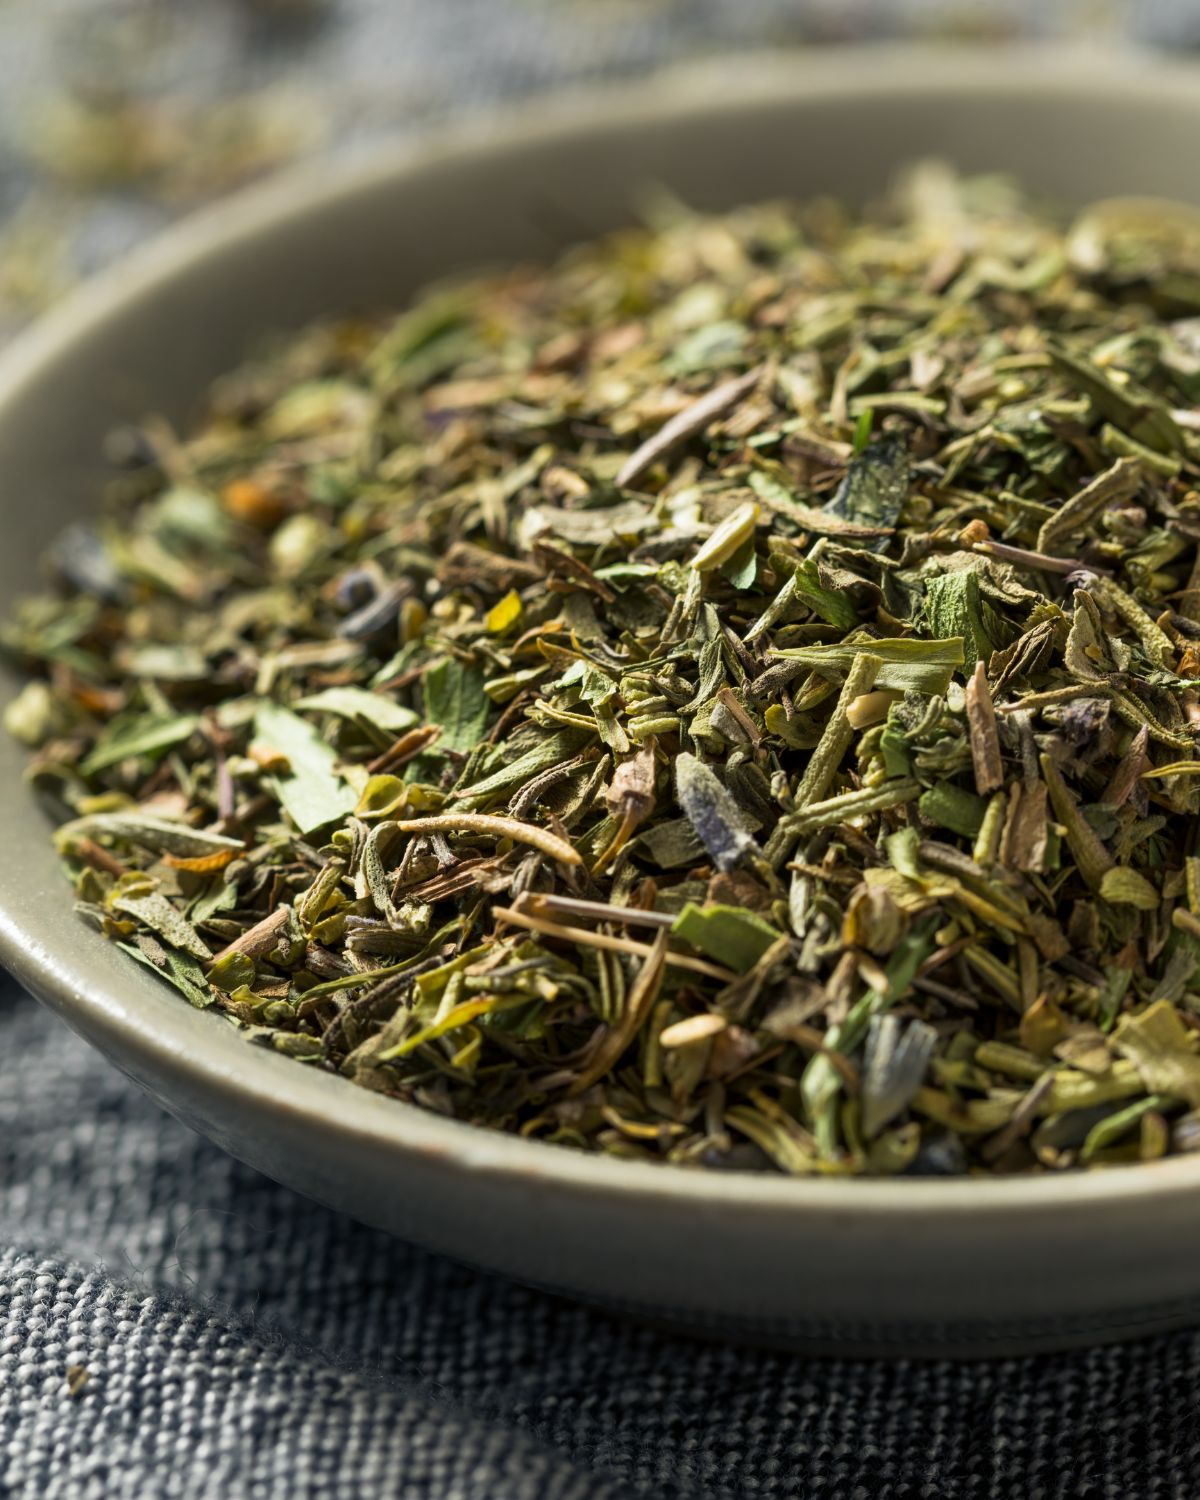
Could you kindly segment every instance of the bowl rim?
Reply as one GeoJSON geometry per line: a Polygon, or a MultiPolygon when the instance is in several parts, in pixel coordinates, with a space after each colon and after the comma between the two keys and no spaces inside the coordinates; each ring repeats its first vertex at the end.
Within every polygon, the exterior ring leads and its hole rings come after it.
{"type": "MultiPolygon", "coordinates": [[[[559,140],[597,135],[615,120],[648,129],[699,114],[732,113],[808,100],[848,98],[868,90],[877,98],[984,96],[996,99],[1121,100],[1159,104],[1167,95],[1200,111],[1200,69],[1184,61],[1094,47],[1022,44],[1004,50],[1021,65],[997,68],[995,51],[977,47],[894,45],[745,54],[735,59],[677,65],[643,78],[536,97],[492,113],[288,168],[181,219],[120,262],[90,278],[22,332],[0,354],[0,430],[9,407],[80,340],[93,336],[155,289],[202,272],[207,258],[295,217],[333,210],[340,200],[372,190],[402,191],[406,179],[440,162],[500,156],[554,134],[559,140]]],[[[666,1200],[696,1213],[734,1207],[775,1217],[891,1219],[899,1215],[1056,1217],[1060,1211],[1171,1201],[1200,1189],[1200,1157],[1183,1156],[1123,1169],[1002,1178],[923,1179],[798,1177],[763,1172],[685,1170],[576,1150],[446,1118],[250,1045],[232,1029],[212,1025],[209,1044],[199,1049],[183,1036],[175,1001],[165,995],[160,1023],[147,1029],[121,988],[96,978],[79,948],[53,944],[24,928],[3,897],[11,870],[0,873],[0,963],[59,1013],[119,1039],[119,1053],[146,1059],[159,1075],[193,1075],[210,1099],[223,1096],[242,1113],[268,1108],[298,1130],[318,1130],[348,1147],[371,1147],[433,1163],[443,1170],[579,1196],[616,1196],[635,1201],[666,1200]],[[264,1088],[278,1068],[282,1089],[264,1088]]],[[[22,782],[0,792],[0,814],[6,798],[30,796],[22,782]]]]}

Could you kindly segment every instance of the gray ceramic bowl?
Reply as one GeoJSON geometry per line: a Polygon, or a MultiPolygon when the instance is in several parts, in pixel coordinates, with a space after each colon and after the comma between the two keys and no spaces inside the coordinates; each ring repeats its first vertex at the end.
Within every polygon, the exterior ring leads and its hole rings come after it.
{"type": "MultiPolygon", "coordinates": [[[[280,1181],[403,1237],[531,1282],[704,1331],[843,1351],[988,1352],[1129,1336],[1200,1318],[1200,1158],[1091,1175],[1004,1181],[817,1181],[679,1170],[597,1159],[448,1122],[247,1045],[220,1019],[192,1010],[74,919],[42,817],[21,781],[22,752],[0,736],[0,957],[30,989],[178,1117],[280,1181]]],[[[700,208],[829,189],[855,198],[880,189],[898,163],[936,151],[971,169],[1005,169],[1068,201],[1131,191],[1200,199],[1200,73],[1142,62],[1047,55],[883,52],[752,60],[530,112],[502,125],[384,156],[348,172],[308,169],[210,211],[85,288],[9,349],[0,364],[0,601],[29,583],[37,554],[61,525],[96,503],[101,438],[111,423],[157,409],[183,419],[210,377],[236,362],[253,335],[355,304],[398,304],[425,279],[480,263],[546,256],[568,240],[626,222],[645,183],[664,182],[700,208]]]]}

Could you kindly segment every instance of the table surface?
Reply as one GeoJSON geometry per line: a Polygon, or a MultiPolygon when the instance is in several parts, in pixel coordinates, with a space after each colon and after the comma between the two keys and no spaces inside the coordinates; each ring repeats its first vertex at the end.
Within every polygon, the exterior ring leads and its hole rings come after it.
{"type": "MultiPolygon", "coordinates": [[[[168,1117],[13,985],[0,977],[0,1500],[392,1496],[447,1500],[614,1500],[618,1497],[980,1500],[984,1497],[1189,1497],[1200,1494],[1200,1333],[1056,1357],[957,1365],[811,1360],[680,1341],[462,1268],[389,1239],[298,1197],[224,1155],[168,1117]]],[[[0,332],[17,326],[79,275],[118,255],[186,207],[299,150],[351,150],[373,137],[576,78],[645,71],[679,57],[746,46],[947,29],[997,36],[1085,24],[1170,46],[1200,42],[1200,6],[1153,0],[1123,6],[943,3],[920,0],[314,0],[0,0],[0,332]]]]}

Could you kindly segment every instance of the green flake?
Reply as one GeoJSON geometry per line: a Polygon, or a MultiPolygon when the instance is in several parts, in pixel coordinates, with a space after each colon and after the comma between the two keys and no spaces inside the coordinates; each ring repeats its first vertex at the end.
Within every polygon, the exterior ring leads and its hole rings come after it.
{"type": "Polygon", "coordinates": [[[727,967],[741,973],[747,972],[782,935],[779,929],[747,909],[719,904],[699,906],[689,901],[678,916],[671,929],[673,935],[682,938],[695,948],[727,967]]]}
{"type": "Polygon", "coordinates": [[[355,806],[358,795],[339,772],[337,753],[320,736],[315,727],[291,711],[271,702],[263,702],[257,707],[254,723],[255,738],[287,758],[289,770],[268,779],[268,785],[300,832],[307,835],[346,816],[355,806]]]}

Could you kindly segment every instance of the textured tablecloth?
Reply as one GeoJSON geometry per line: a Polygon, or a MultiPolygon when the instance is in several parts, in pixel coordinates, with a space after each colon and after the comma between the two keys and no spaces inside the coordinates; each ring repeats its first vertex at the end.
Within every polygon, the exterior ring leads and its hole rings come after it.
{"type": "MultiPolygon", "coordinates": [[[[1200,1334],[1066,1356],[965,1365],[817,1361],[687,1343],[477,1274],[387,1239],[278,1187],[178,1126],[55,1020],[0,976],[0,1498],[12,1500],[395,1496],[402,1500],[601,1500],[622,1497],[968,1500],[1051,1497],[1180,1500],[1200,1495],[1200,1334]]],[[[54,287],[38,256],[39,235],[70,231],[59,276],[113,256],[179,207],[161,173],[107,189],[36,166],[35,106],[53,84],[94,91],[106,70],[124,66],[153,97],[215,98],[284,81],[311,101],[334,143],[573,76],[648,68],[684,51],[946,23],[975,31],[1105,21],[1097,5],[791,4],[770,0],[343,0],[308,21],[284,1],[0,0],[0,208],[28,241],[7,271],[0,239],[0,314],[14,322],[54,287]]],[[[1200,39],[1197,6],[1147,3],[1108,9],[1108,22],[1172,44],[1200,39]]]]}

